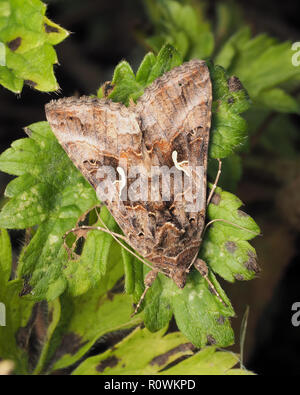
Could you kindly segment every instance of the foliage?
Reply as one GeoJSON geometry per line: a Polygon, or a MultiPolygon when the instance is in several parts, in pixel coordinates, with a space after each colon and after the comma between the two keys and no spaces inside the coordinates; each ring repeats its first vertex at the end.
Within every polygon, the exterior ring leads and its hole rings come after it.
{"type": "Polygon", "coordinates": [[[162,375],[194,374],[199,375],[251,375],[251,372],[241,369],[232,369],[238,361],[238,356],[230,352],[218,351],[213,346],[205,348],[194,355],[193,348],[183,335],[178,332],[166,334],[165,328],[152,335],[147,329],[138,328],[113,348],[102,354],[87,359],[74,370],[73,375],[83,375],[87,374],[100,375],[116,375],[120,374],[133,375],[157,374],[162,375]],[[179,358],[184,356],[188,358],[172,367],[168,366],[179,358]],[[142,349],[146,352],[138,355],[132,353],[132,350],[138,350],[142,349]]]}
{"type": "Polygon", "coordinates": [[[300,105],[290,94],[283,89],[280,85],[295,78],[299,77],[299,69],[292,64],[292,59],[293,53],[290,42],[281,43],[265,34],[259,35],[251,39],[251,32],[248,26],[237,32],[230,38],[216,57],[215,61],[227,69],[230,74],[238,75],[248,92],[253,101],[261,107],[266,108],[285,113],[300,113],[300,105]]]}
{"type": "Polygon", "coordinates": [[[28,370],[28,359],[27,348],[30,331],[30,326],[29,319],[32,313],[33,303],[26,301],[19,297],[19,295],[24,281],[17,279],[9,281],[12,268],[12,254],[9,236],[6,230],[1,229],[0,240],[0,301],[5,305],[6,311],[6,326],[0,326],[0,353],[1,359],[13,360],[15,372],[19,374],[25,374],[28,370]]]}
{"type": "Polygon", "coordinates": [[[203,59],[210,57],[214,47],[214,38],[210,24],[205,18],[202,10],[184,3],[182,4],[177,1],[165,1],[145,0],[149,15],[157,34],[145,39],[147,43],[157,53],[163,45],[168,43],[175,47],[185,60],[196,58],[203,59]]]}
{"type": "Polygon", "coordinates": [[[45,14],[46,10],[46,5],[39,0],[0,0],[0,43],[2,47],[0,63],[0,84],[6,88],[16,93],[21,93],[24,83],[32,87],[41,91],[57,91],[59,87],[56,81],[53,70],[53,65],[58,63],[57,57],[53,46],[59,43],[67,37],[69,33],[58,25],[48,19],[45,14]]]}
{"type": "MultiPolygon", "coordinates": [[[[65,294],[48,304],[46,311],[42,311],[41,306],[20,298],[18,294],[22,287],[22,280],[9,280],[11,269],[11,248],[8,233],[2,229],[0,239],[1,247],[0,266],[1,292],[0,296],[7,308],[7,327],[0,327],[0,356],[6,359],[0,367],[8,372],[13,368],[16,374],[36,374],[56,372],[60,369],[70,367],[80,361],[82,357],[101,336],[135,326],[142,321],[137,317],[129,319],[130,309],[129,296],[120,294],[115,288],[123,273],[121,262],[115,264],[111,260],[107,272],[98,285],[82,296],[75,297],[65,294]],[[42,347],[37,351],[30,349],[35,327],[35,320],[38,315],[38,310],[43,313],[38,318],[40,326],[44,326],[48,329],[39,338],[42,347]],[[9,363],[13,360],[14,364],[9,363]]],[[[240,359],[231,352],[216,352],[215,347],[208,347],[197,353],[193,345],[179,332],[166,334],[166,327],[152,335],[147,329],[137,328],[114,347],[103,353],[86,359],[73,371],[73,375],[89,374],[176,374],[184,372],[190,374],[212,374],[243,375],[252,373],[239,369],[232,369],[240,359]],[[165,370],[171,362],[175,362],[182,356],[188,357],[186,361],[165,370]],[[135,353],[142,347],[146,353],[135,353]]]]}

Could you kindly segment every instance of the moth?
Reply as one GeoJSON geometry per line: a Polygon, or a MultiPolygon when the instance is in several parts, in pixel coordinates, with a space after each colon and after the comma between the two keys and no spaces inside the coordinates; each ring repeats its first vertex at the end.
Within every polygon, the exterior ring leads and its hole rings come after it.
{"type": "MultiPolygon", "coordinates": [[[[207,268],[204,262],[197,257],[205,224],[207,177],[207,159],[211,121],[212,85],[208,68],[205,61],[195,59],[176,67],[155,80],[135,103],[131,102],[128,107],[120,103],[114,103],[106,98],[102,99],[88,97],[74,98],[63,98],[46,104],[46,117],[57,139],[70,158],[90,184],[94,187],[102,201],[107,207],[124,233],[126,242],[135,250],[152,269],[145,278],[145,290],[142,299],[159,272],[172,279],[180,289],[186,284],[186,277],[193,264],[209,282],[207,268]],[[169,194],[167,200],[162,187],[173,185],[180,175],[187,180],[187,186],[180,194],[173,189],[169,194]],[[174,169],[168,182],[159,180],[154,184],[155,173],[153,169],[174,169]],[[103,188],[99,193],[100,186],[110,179],[111,183],[106,193],[111,193],[108,199],[103,188]],[[142,182],[136,185],[135,173],[137,168],[142,170],[142,182]],[[116,177],[113,182],[108,175],[103,173],[103,169],[108,169],[116,177]],[[155,198],[149,198],[150,192],[154,192],[155,198]],[[144,183],[153,180],[153,185],[144,183]]],[[[219,296],[209,281],[210,289],[219,296]]],[[[141,300],[136,309],[140,308],[141,300]]]]}

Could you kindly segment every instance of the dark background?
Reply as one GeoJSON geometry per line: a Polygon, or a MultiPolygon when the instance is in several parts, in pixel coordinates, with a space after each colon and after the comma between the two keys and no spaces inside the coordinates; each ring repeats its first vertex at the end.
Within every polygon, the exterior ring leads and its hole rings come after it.
{"type": "MultiPolygon", "coordinates": [[[[232,284],[223,284],[236,310],[237,318],[232,321],[237,341],[233,350],[239,352],[239,330],[246,305],[250,306],[250,313],[245,348],[247,368],[261,374],[300,374],[300,327],[293,327],[291,323],[292,312],[291,307],[294,302],[300,301],[300,185],[299,172],[295,172],[294,184],[282,185],[262,172],[257,174],[246,166],[237,194],[245,204],[245,209],[258,223],[262,229],[263,237],[257,238],[253,244],[257,251],[262,272],[256,280],[232,284]]],[[[25,137],[22,127],[38,121],[45,120],[44,105],[52,98],[77,94],[94,94],[99,86],[105,81],[111,79],[113,69],[120,60],[127,59],[135,70],[145,52],[138,38],[139,30],[151,34],[151,26],[141,0],[63,0],[48,1],[48,17],[74,33],[56,48],[61,66],[55,66],[57,78],[61,88],[60,93],[40,93],[26,86],[21,95],[17,96],[0,87],[0,151],[4,151],[16,139],[25,137]]],[[[266,32],[282,40],[300,41],[298,1],[292,0],[276,2],[269,0],[251,2],[244,0],[239,2],[246,20],[251,27],[254,34],[266,32]]],[[[12,235],[14,248],[17,252],[23,240],[23,233],[14,231],[12,235]]],[[[208,1],[207,15],[213,22],[215,15],[215,1],[208,1]]],[[[0,173],[0,186],[2,194],[9,179],[8,175],[0,173]]],[[[294,115],[290,118],[300,131],[299,117],[294,115]]]]}

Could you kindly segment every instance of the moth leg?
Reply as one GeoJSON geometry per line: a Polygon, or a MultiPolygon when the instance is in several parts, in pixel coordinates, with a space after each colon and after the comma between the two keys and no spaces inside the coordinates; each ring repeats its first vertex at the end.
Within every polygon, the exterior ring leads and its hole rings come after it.
{"type": "Polygon", "coordinates": [[[111,230],[98,226],[83,226],[85,225],[79,227],[75,227],[66,232],[63,238],[65,240],[67,236],[71,233],[74,233],[78,236],[77,241],[80,237],[84,237],[90,230],[95,230],[102,231],[109,234],[113,236],[121,239],[125,241],[127,241],[127,239],[122,235],[118,233],[112,232],[111,230]]]}
{"type": "Polygon", "coordinates": [[[99,221],[105,227],[95,226],[79,225],[79,223],[83,221],[90,212],[95,209],[100,208],[100,212],[103,206],[104,205],[100,203],[99,205],[96,205],[82,214],[78,220],[75,227],[66,232],[63,236],[64,247],[68,254],[70,260],[73,256],[78,257],[78,255],[74,252],[77,241],[82,237],[86,237],[87,233],[91,230],[97,230],[102,231],[111,235],[112,237],[121,239],[127,242],[127,239],[122,235],[118,233],[113,232],[109,229],[107,227],[104,223],[99,214],[97,210],[96,211],[97,216],[99,221]],[[66,242],[66,237],[71,233],[75,233],[76,238],[70,249],[66,242]]]}
{"type": "Polygon", "coordinates": [[[198,258],[194,264],[194,266],[199,272],[202,276],[207,282],[209,286],[210,291],[214,294],[225,307],[228,307],[219,294],[212,283],[208,277],[208,268],[206,264],[202,259],[198,258]]]}
{"type": "Polygon", "coordinates": [[[214,183],[207,200],[207,206],[208,206],[212,198],[216,188],[221,174],[222,166],[222,161],[219,159],[217,159],[219,166],[218,165],[218,170],[214,183]]]}
{"type": "MultiPolygon", "coordinates": [[[[95,230],[102,231],[111,235],[121,247],[128,251],[131,254],[153,270],[153,266],[148,262],[126,246],[126,245],[119,240],[122,240],[128,243],[128,239],[124,235],[114,232],[110,230],[102,219],[99,212],[96,209],[96,213],[99,221],[102,226],[78,226],[73,228],[64,234],[63,238],[64,242],[64,247],[68,254],[69,260],[73,257],[71,256],[79,257],[74,251],[76,244],[80,237],[86,237],[87,233],[91,230],[95,230]],[[76,239],[73,244],[71,248],[69,248],[66,242],[66,238],[70,233],[74,233],[76,235],[76,239]]],[[[100,210],[103,206],[103,204],[95,206],[86,213],[96,208],[100,207],[100,210]]],[[[162,271],[158,269],[154,269],[158,272],[162,271]]],[[[76,223],[80,222],[80,220],[76,223]]]]}
{"type": "Polygon", "coordinates": [[[74,251],[77,241],[82,237],[85,238],[88,232],[92,230],[95,230],[102,231],[109,234],[114,237],[127,241],[127,239],[122,235],[111,231],[102,227],[98,226],[88,226],[82,225],[84,226],[75,227],[66,232],[63,236],[64,247],[68,254],[70,260],[74,254],[76,256],[78,255],[74,253],[74,251]],[[69,248],[66,242],[66,238],[70,233],[74,233],[76,237],[76,238],[71,247],[72,248],[69,248]]]}
{"type": "Polygon", "coordinates": [[[130,316],[132,317],[137,314],[138,311],[144,299],[147,292],[152,285],[156,278],[157,278],[158,272],[157,270],[153,269],[147,274],[144,280],[145,289],[136,307],[134,313],[130,316]]]}
{"type": "Polygon", "coordinates": [[[190,264],[186,270],[186,273],[189,273],[191,269],[192,266],[194,265],[198,255],[199,251],[198,250],[190,264]]]}

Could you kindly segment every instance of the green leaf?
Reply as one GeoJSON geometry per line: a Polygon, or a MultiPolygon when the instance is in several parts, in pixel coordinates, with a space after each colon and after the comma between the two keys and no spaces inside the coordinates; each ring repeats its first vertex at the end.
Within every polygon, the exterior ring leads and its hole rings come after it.
{"type": "Polygon", "coordinates": [[[256,255],[255,250],[247,241],[260,234],[260,229],[252,218],[238,208],[243,204],[237,197],[230,193],[224,191],[220,188],[216,188],[212,201],[208,208],[208,220],[221,220],[214,223],[212,225],[206,233],[204,239],[200,254],[214,272],[218,274],[228,281],[233,282],[236,280],[249,280],[253,278],[259,270],[256,261],[256,255]]]}
{"type": "Polygon", "coordinates": [[[123,260],[125,277],[125,290],[127,294],[133,295],[133,299],[135,303],[139,303],[138,302],[144,290],[144,282],[143,263],[140,261],[126,250],[123,247],[121,250],[123,260]]]}
{"type": "MultiPolygon", "coordinates": [[[[181,58],[177,51],[171,45],[165,45],[160,51],[157,57],[152,53],[148,53],[144,58],[135,76],[135,75],[130,65],[125,61],[120,62],[115,69],[112,81],[113,91],[107,96],[112,100],[116,102],[121,102],[128,106],[130,100],[136,101],[143,93],[145,88],[157,78],[173,68],[181,64],[182,62],[181,58]]],[[[98,91],[98,97],[102,97],[103,93],[102,86],[98,91]]]]}
{"type": "Polygon", "coordinates": [[[4,44],[5,52],[0,67],[0,84],[16,93],[21,93],[24,82],[32,87],[41,91],[56,91],[59,87],[54,76],[53,65],[58,63],[56,53],[52,46],[59,43],[67,37],[69,33],[58,25],[49,20],[45,15],[46,7],[40,0],[11,0],[9,1],[2,1],[0,12],[0,43],[4,44]]]}
{"type": "Polygon", "coordinates": [[[244,365],[244,351],[246,336],[248,322],[249,312],[249,306],[246,306],[246,309],[241,323],[240,332],[240,366],[243,367],[244,365]]]}
{"type": "Polygon", "coordinates": [[[117,293],[112,289],[117,283],[123,275],[123,267],[121,259],[115,260],[111,259],[109,263],[109,267],[105,274],[94,288],[92,288],[82,296],[75,297],[63,296],[63,302],[71,313],[68,319],[63,322],[63,331],[60,336],[60,342],[54,354],[51,359],[54,363],[52,367],[52,371],[66,367],[71,365],[80,359],[100,337],[110,332],[119,330],[129,328],[140,323],[140,317],[129,318],[132,312],[131,301],[131,297],[123,294],[117,293]]]}
{"type": "Polygon", "coordinates": [[[243,13],[238,3],[234,1],[230,1],[228,2],[223,2],[215,4],[215,10],[216,18],[214,29],[216,45],[219,47],[221,43],[222,44],[236,31],[240,29],[244,24],[245,26],[245,21],[243,17],[243,13]]]}
{"type": "Polygon", "coordinates": [[[182,334],[178,332],[166,334],[166,327],[152,335],[147,329],[137,328],[128,336],[115,346],[113,350],[111,349],[102,354],[89,358],[80,365],[72,374],[77,375],[91,374],[96,375],[106,374],[113,375],[136,375],[155,374],[169,363],[181,356],[192,354],[191,350],[187,347],[177,348],[188,342],[182,334]],[[163,358],[161,362],[156,358],[171,351],[175,351],[169,357],[163,358]],[[143,350],[143,352],[137,352],[137,350],[143,350]]]}
{"type": "Polygon", "coordinates": [[[12,253],[9,235],[7,231],[4,229],[0,229],[0,281],[2,281],[2,285],[8,281],[9,281],[11,274],[12,257],[12,253]]]}
{"type": "Polygon", "coordinates": [[[139,67],[136,74],[136,81],[143,86],[146,86],[149,81],[149,77],[151,73],[151,71],[157,60],[155,55],[151,52],[150,52],[146,54],[139,67]]]}
{"type": "Polygon", "coordinates": [[[198,8],[175,1],[168,0],[160,2],[152,0],[145,1],[150,18],[155,28],[155,35],[145,40],[156,53],[160,49],[163,44],[170,44],[178,50],[185,61],[193,58],[206,59],[212,54],[214,47],[214,38],[209,23],[204,20],[203,10],[199,7],[198,8]]]}
{"type": "MultiPolygon", "coordinates": [[[[235,192],[242,175],[242,160],[237,154],[233,154],[223,159],[222,160],[222,170],[221,175],[219,179],[218,184],[221,188],[231,192],[235,192]]],[[[218,163],[215,159],[210,159],[208,163],[208,173],[209,179],[214,180],[217,174],[218,170],[218,163]]]]}
{"type": "Polygon", "coordinates": [[[98,203],[95,193],[71,162],[55,138],[49,126],[45,121],[29,126],[28,131],[32,137],[15,141],[11,147],[0,156],[0,169],[21,177],[12,181],[7,188],[7,195],[11,197],[0,213],[0,223],[8,228],[14,228],[21,229],[38,225],[39,226],[31,241],[22,251],[18,268],[19,276],[27,278],[32,289],[30,296],[37,300],[53,300],[62,293],[68,284],[68,277],[63,269],[67,260],[67,255],[62,243],[62,237],[66,231],[74,227],[80,215],[91,207],[98,203]]]}
{"type": "Polygon", "coordinates": [[[57,299],[52,302],[49,302],[47,308],[47,322],[46,320],[47,329],[46,333],[43,339],[43,344],[38,361],[34,370],[33,374],[37,375],[42,373],[45,367],[48,352],[50,347],[50,343],[53,335],[61,317],[61,305],[59,299],[57,299]]]}
{"type": "Polygon", "coordinates": [[[125,61],[120,62],[115,69],[112,81],[112,83],[115,87],[112,92],[109,96],[110,99],[117,102],[122,102],[127,105],[129,104],[129,99],[132,95],[137,94],[141,91],[141,86],[136,82],[135,77],[130,65],[125,61]]]}
{"type": "Polygon", "coordinates": [[[269,124],[260,140],[262,147],[273,154],[279,155],[285,158],[299,158],[299,152],[297,146],[299,139],[299,130],[297,126],[289,116],[282,114],[277,115],[269,124]]]}
{"type": "MultiPolygon", "coordinates": [[[[25,301],[18,296],[23,286],[23,281],[19,280],[15,280],[9,281],[12,267],[12,257],[10,241],[7,231],[1,228],[0,239],[0,300],[2,308],[4,306],[6,326],[0,326],[0,359],[5,359],[14,361],[15,366],[14,371],[17,374],[28,374],[29,370],[28,361],[27,344],[30,331],[30,326],[28,322],[32,313],[33,303],[25,301]]],[[[3,314],[3,309],[0,310],[3,314]]]]}
{"type": "Polygon", "coordinates": [[[262,91],[259,95],[257,99],[257,104],[261,107],[269,108],[278,112],[287,113],[295,113],[300,114],[300,103],[295,99],[283,90],[278,88],[274,88],[266,91],[262,91]]]}
{"type": "MultiPolygon", "coordinates": [[[[110,261],[116,261],[121,260],[121,248],[111,236],[103,231],[93,230],[88,233],[80,256],[76,259],[69,261],[63,272],[68,281],[68,291],[71,295],[75,296],[83,294],[92,288],[98,285],[100,279],[106,272],[107,266],[110,261]]],[[[101,213],[101,218],[112,231],[116,231],[119,229],[114,219],[106,208],[104,208],[101,213]]],[[[101,226],[100,223],[95,223],[94,226],[101,226]]]]}
{"type": "Polygon", "coordinates": [[[230,369],[238,363],[238,356],[229,352],[216,352],[215,347],[208,347],[201,351],[193,355],[193,347],[181,333],[177,332],[166,334],[166,328],[159,331],[154,334],[144,329],[138,328],[111,349],[99,355],[88,358],[78,366],[72,374],[77,375],[150,375],[158,374],[163,375],[186,375],[195,374],[200,375],[209,374],[213,375],[236,374],[252,374],[246,370],[234,369],[230,369]],[[168,368],[169,365],[175,362],[175,366],[168,368]],[[178,363],[177,360],[184,357],[184,360],[178,363]],[[135,352],[143,348],[143,353],[135,352]]]}
{"type": "Polygon", "coordinates": [[[180,55],[175,48],[170,45],[165,45],[158,54],[155,62],[152,67],[148,77],[146,86],[153,82],[157,78],[159,77],[176,66],[178,66],[182,63],[182,59],[180,55]]]}
{"type": "MultiPolygon", "coordinates": [[[[229,38],[214,59],[217,64],[227,69],[228,69],[233,61],[235,56],[237,52],[237,48],[240,48],[248,42],[251,36],[250,29],[246,27],[239,30],[229,38]]],[[[255,55],[257,56],[260,54],[255,53],[251,53],[250,50],[248,57],[244,62],[246,66],[246,60],[251,61],[251,56],[255,55]]],[[[268,43],[269,45],[273,44],[274,40],[270,39],[268,43]]],[[[264,35],[259,37],[262,39],[267,37],[264,35]]]]}
{"type": "MultiPolygon", "coordinates": [[[[275,114],[274,112],[271,118],[271,111],[254,106],[251,110],[246,113],[245,116],[249,125],[249,133],[254,136],[258,134],[260,136],[259,143],[262,148],[273,155],[278,155],[285,158],[299,158],[299,152],[297,148],[299,137],[299,130],[293,119],[286,114],[275,114]],[[267,118],[268,122],[264,123],[267,118]]],[[[247,161],[252,160],[254,163],[257,158],[257,155],[256,158],[247,158],[247,161]]]]}
{"type": "Polygon", "coordinates": [[[182,372],[190,372],[187,374],[202,375],[253,375],[253,373],[244,369],[231,369],[236,365],[239,360],[238,355],[230,352],[222,351],[216,351],[215,347],[207,347],[193,356],[184,360],[180,363],[169,369],[165,370],[162,374],[168,375],[174,375],[185,374],[182,372]]]}
{"type": "Polygon", "coordinates": [[[299,112],[299,105],[285,92],[280,87],[283,83],[290,82],[294,80],[299,81],[300,69],[292,64],[292,57],[294,53],[290,42],[279,43],[274,39],[265,34],[261,34],[251,39],[251,34],[250,29],[246,27],[234,34],[225,44],[215,58],[215,62],[225,67],[230,74],[237,75],[247,90],[254,103],[282,112],[299,112]]]}
{"type": "Polygon", "coordinates": [[[216,344],[223,347],[231,345],[235,339],[228,318],[235,315],[229,300],[220,286],[212,272],[209,273],[209,278],[227,306],[224,306],[218,298],[210,292],[208,284],[204,278],[194,270],[188,275],[187,283],[183,289],[179,289],[172,280],[162,275],[158,277],[146,295],[146,305],[144,311],[144,321],[147,328],[153,332],[159,330],[165,326],[171,318],[173,312],[178,327],[185,336],[197,347],[203,347],[208,344],[216,344]]]}
{"type": "Polygon", "coordinates": [[[235,151],[243,147],[247,138],[247,123],[239,114],[249,109],[250,103],[247,93],[243,88],[239,81],[236,77],[229,77],[223,68],[219,66],[214,66],[210,65],[210,71],[212,82],[213,92],[212,115],[212,122],[210,134],[209,156],[212,158],[224,158],[231,154],[235,151]]]}

